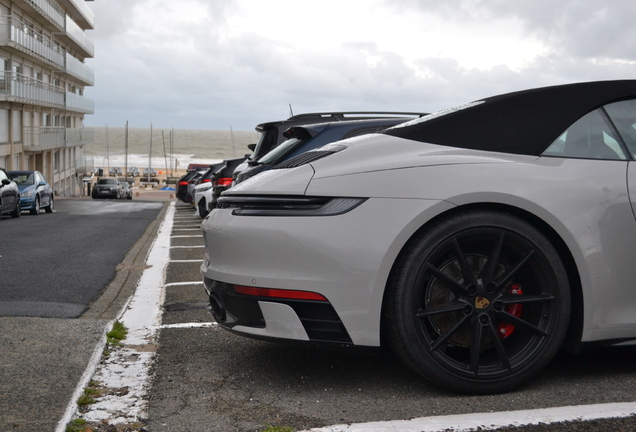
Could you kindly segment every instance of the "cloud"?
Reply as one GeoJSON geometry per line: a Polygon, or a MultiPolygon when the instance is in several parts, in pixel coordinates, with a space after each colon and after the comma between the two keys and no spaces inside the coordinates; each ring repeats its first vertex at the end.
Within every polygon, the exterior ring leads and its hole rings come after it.
{"type": "MultiPolygon", "coordinates": [[[[294,1],[293,8],[254,0],[185,0],[178,2],[166,0],[130,0],[93,3],[96,14],[96,30],[88,34],[96,41],[96,58],[89,61],[96,73],[96,85],[85,93],[96,101],[96,114],[86,117],[86,125],[123,125],[126,120],[142,128],[150,122],[160,127],[249,130],[261,122],[287,118],[290,103],[295,113],[320,111],[379,110],[429,112],[495,94],[539,86],[600,79],[629,78],[633,76],[635,30],[628,26],[630,3],[617,0],[597,4],[590,1],[565,0],[558,3],[545,0],[514,2],[502,0],[447,0],[443,2],[428,0],[369,0],[363,7],[327,0],[319,10],[294,1]]],[[[291,3],[271,0],[279,5],[291,3]]]]}

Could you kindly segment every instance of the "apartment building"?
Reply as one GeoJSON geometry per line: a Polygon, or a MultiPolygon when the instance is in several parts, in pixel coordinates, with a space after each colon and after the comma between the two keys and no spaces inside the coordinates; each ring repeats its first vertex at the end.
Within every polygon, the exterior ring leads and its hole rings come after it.
{"type": "Polygon", "coordinates": [[[94,113],[94,102],[83,95],[85,87],[94,85],[94,71],[85,64],[85,59],[94,57],[94,44],[85,31],[94,28],[94,14],[85,0],[0,0],[0,166],[9,170],[39,170],[45,175],[58,195],[65,196],[76,196],[82,192],[76,178],[78,162],[83,160],[84,145],[93,141],[92,131],[83,129],[84,115],[94,113]]]}

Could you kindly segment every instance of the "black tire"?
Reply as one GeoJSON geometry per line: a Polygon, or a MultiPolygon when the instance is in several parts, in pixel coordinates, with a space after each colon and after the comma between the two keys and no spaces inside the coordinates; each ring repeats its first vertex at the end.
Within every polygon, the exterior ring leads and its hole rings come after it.
{"type": "Polygon", "coordinates": [[[54,200],[53,196],[51,196],[49,205],[45,207],[45,212],[48,213],[52,213],[54,210],[54,200]]]}
{"type": "Polygon", "coordinates": [[[386,309],[389,341],[396,354],[415,371],[436,384],[453,391],[481,394],[504,392],[519,386],[543,370],[558,351],[565,335],[570,315],[570,291],[566,271],[556,250],[538,230],[521,219],[493,211],[474,211],[453,216],[424,229],[414,236],[396,261],[388,283],[386,309]]]}
{"type": "Polygon", "coordinates": [[[37,194],[34,201],[34,205],[32,209],[30,209],[30,214],[35,215],[39,215],[40,211],[40,199],[38,195],[37,194]]]}
{"type": "Polygon", "coordinates": [[[201,218],[205,218],[209,212],[208,212],[205,199],[202,198],[198,203],[199,215],[201,218]]]}
{"type": "Polygon", "coordinates": [[[21,204],[19,198],[16,202],[16,204],[14,209],[10,214],[12,218],[19,218],[21,214],[21,204]]]}

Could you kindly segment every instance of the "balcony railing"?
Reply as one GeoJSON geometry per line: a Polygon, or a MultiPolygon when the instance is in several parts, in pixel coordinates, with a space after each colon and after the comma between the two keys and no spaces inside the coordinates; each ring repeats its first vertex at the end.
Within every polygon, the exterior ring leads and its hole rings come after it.
{"type": "Polygon", "coordinates": [[[60,4],[66,8],[71,16],[80,24],[82,28],[87,29],[94,29],[94,13],[87,5],[85,0],[58,0],[60,4]]]}
{"type": "Polygon", "coordinates": [[[50,31],[59,31],[64,29],[65,11],[57,4],[55,0],[13,0],[22,8],[31,9],[37,12],[45,20],[40,20],[50,31]]]}
{"type": "Polygon", "coordinates": [[[72,18],[67,15],[65,19],[65,36],[67,36],[71,42],[75,44],[80,51],[82,51],[85,56],[90,58],[94,57],[94,42],[86,35],[84,31],[72,18]]]}
{"type": "Polygon", "coordinates": [[[40,105],[58,108],[65,108],[65,95],[63,90],[56,86],[13,72],[0,72],[0,100],[40,105]]]}
{"type": "Polygon", "coordinates": [[[74,77],[80,81],[84,84],[90,86],[94,85],[94,72],[91,68],[87,66],[82,62],[71,55],[67,51],[65,58],[65,68],[64,72],[74,77]]]}
{"type": "Polygon", "coordinates": [[[43,63],[61,70],[64,64],[64,57],[65,53],[64,49],[40,32],[29,26],[13,16],[0,16],[0,46],[5,46],[27,54],[43,63]]]}
{"type": "Polygon", "coordinates": [[[55,127],[49,126],[43,127],[27,126],[23,128],[23,145],[25,150],[30,151],[38,151],[51,149],[55,148],[70,147],[92,143],[94,140],[94,129],[55,127]]]}
{"type": "Polygon", "coordinates": [[[94,142],[94,129],[76,128],[66,128],[65,132],[66,134],[66,146],[68,147],[86,144],[94,142]]]}
{"type": "Polygon", "coordinates": [[[66,92],[66,102],[65,106],[68,111],[72,111],[81,113],[90,114],[94,113],[94,102],[93,100],[76,94],[71,92],[66,92]]]}

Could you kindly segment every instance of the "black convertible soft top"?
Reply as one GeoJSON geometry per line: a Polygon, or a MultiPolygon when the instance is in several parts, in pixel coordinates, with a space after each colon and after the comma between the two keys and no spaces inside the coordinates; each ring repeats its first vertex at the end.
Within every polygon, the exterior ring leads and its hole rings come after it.
{"type": "Polygon", "coordinates": [[[407,139],[462,148],[518,154],[539,155],[574,122],[587,113],[606,104],[620,100],[636,98],[636,80],[619,80],[577,83],[540,88],[494,96],[439,113],[411,122],[405,126],[398,126],[385,131],[386,134],[407,139]]]}

